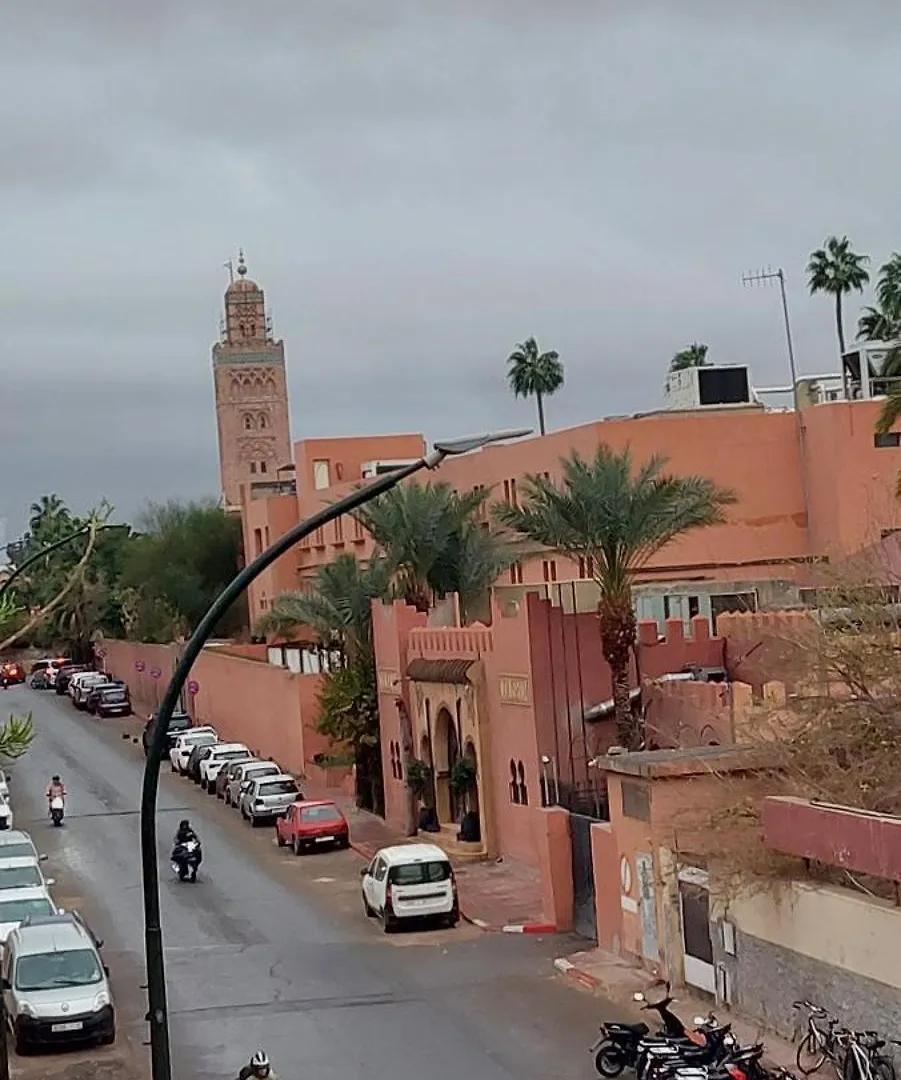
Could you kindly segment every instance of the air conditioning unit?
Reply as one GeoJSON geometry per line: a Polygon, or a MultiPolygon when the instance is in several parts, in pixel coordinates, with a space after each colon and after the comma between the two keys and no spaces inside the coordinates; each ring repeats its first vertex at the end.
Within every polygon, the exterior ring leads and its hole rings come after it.
{"type": "Polygon", "coordinates": [[[675,410],[685,410],[728,405],[748,405],[757,403],[751,388],[748,367],[743,365],[725,366],[710,365],[685,369],[668,373],[665,388],[665,408],[675,410]]]}
{"type": "Polygon", "coordinates": [[[367,462],[362,465],[361,472],[363,479],[372,479],[414,463],[415,459],[398,459],[396,460],[379,460],[367,462]]]}

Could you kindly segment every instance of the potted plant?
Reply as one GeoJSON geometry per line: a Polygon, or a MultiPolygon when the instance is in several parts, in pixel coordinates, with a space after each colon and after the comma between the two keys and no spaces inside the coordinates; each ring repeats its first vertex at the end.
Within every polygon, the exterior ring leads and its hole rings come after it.
{"type": "Polygon", "coordinates": [[[433,807],[427,806],[427,798],[432,789],[431,776],[431,770],[428,764],[420,759],[414,759],[409,762],[406,772],[406,783],[416,799],[420,802],[418,829],[425,831],[434,832],[438,830],[437,815],[433,807]]]}
{"type": "Polygon", "coordinates": [[[451,769],[449,780],[451,791],[463,806],[464,810],[469,810],[469,796],[476,786],[477,777],[475,764],[469,759],[464,757],[457,761],[451,769]]]}

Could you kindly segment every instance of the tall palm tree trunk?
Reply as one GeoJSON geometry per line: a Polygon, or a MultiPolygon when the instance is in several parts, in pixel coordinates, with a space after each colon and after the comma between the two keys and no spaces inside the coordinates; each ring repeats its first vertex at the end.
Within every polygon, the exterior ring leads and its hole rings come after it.
{"type": "Polygon", "coordinates": [[[600,607],[601,640],[603,654],[611,669],[613,689],[614,715],[618,744],[629,751],[638,747],[641,734],[632,713],[631,698],[630,662],[636,634],[636,621],[630,597],[612,599],[600,607]]]}
{"type": "Polygon", "coordinates": [[[840,356],[844,354],[845,350],[845,343],[843,323],[843,316],[842,295],[839,291],[836,295],[836,326],[840,349],[840,356]]]}
{"type": "Polygon", "coordinates": [[[539,425],[539,431],[542,436],[546,434],[543,396],[541,391],[536,391],[536,396],[539,425]]]}

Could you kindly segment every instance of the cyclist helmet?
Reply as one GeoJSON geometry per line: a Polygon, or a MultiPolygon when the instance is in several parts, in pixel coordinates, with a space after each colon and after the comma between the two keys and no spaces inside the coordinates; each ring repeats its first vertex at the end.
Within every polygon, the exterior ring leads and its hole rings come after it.
{"type": "Polygon", "coordinates": [[[263,1050],[258,1050],[251,1059],[250,1065],[258,1075],[267,1076],[270,1068],[270,1063],[267,1055],[263,1050]]]}

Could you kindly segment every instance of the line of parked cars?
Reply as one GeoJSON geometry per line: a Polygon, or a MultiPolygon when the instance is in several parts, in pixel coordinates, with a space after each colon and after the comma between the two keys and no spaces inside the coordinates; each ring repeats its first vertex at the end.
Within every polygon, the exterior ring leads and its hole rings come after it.
{"type": "Polygon", "coordinates": [[[115,1013],[109,981],[109,971],[101,956],[103,941],[97,938],[78,912],[65,910],[56,904],[50,890],[56,881],[44,875],[42,867],[48,856],[39,853],[31,836],[25,831],[11,829],[0,831],[0,984],[4,999],[6,1021],[20,1056],[40,1046],[94,1042],[113,1044],[116,1034],[115,1013]]]}
{"type": "MultiPolygon", "coordinates": [[[[305,799],[295,777],[281,769],[277,763],[256,757],[245,744],[221,740],[213,726],[193,726],[189,714],[176,712],[171,719],[168,734],[168,753],[172,771],[189,779],[239,812],[253,826],[274,825],[277,844],[299,855],[328,848],[347,849],[350,845],[349,823],[338,805],[329,799],[305,799]]],[[[435,844],[397,844],[380,850],[361,871],[362,904],[366,916],[379,918],[386,932],[392,932],[400,922],[412,919],[435,919],[453,928],[460,918],[456,878],[448,856],[435,844]]],[[[149,718],[144,730],[143,743],[146,754],[154,717],[149,718]]]]}
{"type": "Polygon", "coordinates": [[[58,696],[68,695],[75,708],[100,718],[127,717],[133,713],[128,686],[121,680],[102,672],[98,672],[88,665],[75,663],[65,658],[39,660],[33,665],[31,673],[31,686],[35,689],[54,690],[58,696]]]}

